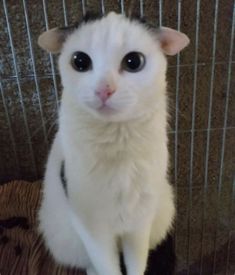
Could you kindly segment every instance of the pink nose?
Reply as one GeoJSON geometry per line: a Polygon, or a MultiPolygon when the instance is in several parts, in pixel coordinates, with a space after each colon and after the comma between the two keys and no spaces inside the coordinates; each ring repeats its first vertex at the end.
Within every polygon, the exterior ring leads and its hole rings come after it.
{"type": "Polygon", "coordinates": [[[96,95],[100,98],[103,103],[107,101],[108,98],[112,96],[112,94],[116,91],[111,89],[107,87],[105,88],[103,88],[96,91],[96,95]]]}

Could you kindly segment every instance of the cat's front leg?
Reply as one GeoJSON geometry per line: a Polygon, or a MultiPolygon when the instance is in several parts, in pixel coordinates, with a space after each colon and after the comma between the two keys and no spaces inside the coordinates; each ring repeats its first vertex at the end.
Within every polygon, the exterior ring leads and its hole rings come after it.
{"type": "Polygon", "coordinates": [[[122,238],[122,246],[124,255],[124,259],[128,275],[143,275],[145,271],[148,257],[149,246],[150,230],[151,225],[147,225],[149,226],[146,226],[140,230],[137,229],[136,231],[125,234],[122,238]]]}
{"type": "Polygon", "coordinates": [[[90,223],[88,224],[84,223],[73,214],[72,217],[73,224],[77,232],[82,240],[94,268],[88,269],[89,274],[96,274],[95,271],[99,275],[121,275],[120,267],[119,262],[119,254],[115,238],[105,226],[98,226],[95,224],[90,223]]]}
{"type": "Polygon", "coordinates": [[[107,232],[105,233],[98,230],[95,233],[86,228],[86,232],[84,238],[85,241],[84,244],[91,261],[93,264],[98,275],[121,275],[119,264],[119,254],[117,250],[116,243],[114,239],[112,239],[112,236],[108,236],[107,232]]]}

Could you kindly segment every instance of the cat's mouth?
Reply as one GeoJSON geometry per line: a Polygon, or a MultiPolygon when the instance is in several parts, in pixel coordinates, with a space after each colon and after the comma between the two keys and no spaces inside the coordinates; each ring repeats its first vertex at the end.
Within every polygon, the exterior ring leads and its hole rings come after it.
{"type": "Polygon", "coordinates": [[[113,108],[105,104],[102,105],[96,110],[101,114],[107,115],[114,114],[118,111],[113,108]]]}

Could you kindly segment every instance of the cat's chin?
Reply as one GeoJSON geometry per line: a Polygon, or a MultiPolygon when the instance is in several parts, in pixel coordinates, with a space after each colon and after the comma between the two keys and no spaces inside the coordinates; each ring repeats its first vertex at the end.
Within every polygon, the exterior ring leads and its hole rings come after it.
{"type": "Polygon", "coordinates": [[[101,119],[103,120],[110,121],[116,121],[120,119],[121,112],[108,106],[103,106],[95,110],[96,116],[101,119]]]}
{"type": "Polygon", "coordinates": [[[140,112],[133,112],[132,108],[121,108],[117,108],[117,106],[113,107],[110,103],[110,105],[107,104],[96,106],[89,104],[85,104],[81,106],[83,110],[90,118],[90,119],[94,118],[95,120],[97,119],[101,121],[110,122],[123,122],[135,119],[140,119],[142,116],[140,112]]]}
{"type": "Polygon", "coordinates": [[[118,110],[115,109],[107,105],[104,105],[100,107],[95,110],[100,114],[105,116],[106,115],[114,115],[119,113],[118,110]]]}
{"type": "Polygon", "coordinates": [[[90,114],[90,115],[96,119],[103,121],[110,122],[119,122],[127,120],[127,117],[122,110],[118,110],[106,105],[98,108],[89,108],[89,111],[87,108],[87,110],[90,114]]]}

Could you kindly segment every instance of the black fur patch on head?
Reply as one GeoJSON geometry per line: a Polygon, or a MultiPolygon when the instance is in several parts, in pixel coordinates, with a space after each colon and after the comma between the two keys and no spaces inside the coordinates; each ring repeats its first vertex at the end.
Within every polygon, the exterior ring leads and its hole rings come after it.
{"type": "Polygon", "coordinates": [[[83,16],[82,22],[86,23],[102,19],[104,16],[104,15],[99,13],[87,12],[84,17],[83,16]]]}
{"type": "MultiPolygon", "coordinates": [[[[71,33],[82,25],[88,23],[100,20],[104,17],[107,16],[100,13],[88,12],[83,16],[83,18],[74,24],[70,26],[62,27],[59,28],[60,31],[64,31],[65,33],[69,34],[71,33]]],[[[155,30],[157,27],[147,22],[146,18],[144,17],[140,17],[140,15],[138,14],[133,14],[130,16],[125,15],[127,16],[125,17],[131,21],[136,21],[143,25],[149,29],[155,30]]]]}
{"type": "Polygon", "coordinates": [[[157,29],[158,27],[152,24],[147,21],[146,17],[141,17],[138,15],[132,15],[129,19],[132,21],[136,21],[145,26],[149,29],[157,29]]]}
{"type": "Polygon", "coordinates": [[[98,20],[102,19],[104,16],[104,15],[96,13],[91,12],[87,12],[83,17],[83,18],[74,24],[69,26],[61,27],[58,29],[62,31],[67,31],[72,33],[75,29],[79,28],[82,24],[87,23],[98,20]]]}
{"type": "Polygon", "coordinates": [[[77,28],[79,26],[76,24],[73,25],[64,27],[61,27],[57,28],[61,31],[66,31],[71,32],[77,28]]]}
{"type": "Polygon", "coordinates": [[[63,188],[66,195],[67,196],[68,196],[67,183],[66,177],[65,174],[65,161],[62,161],[60,171],[60,177],[62,185],[63,188]]]}

